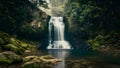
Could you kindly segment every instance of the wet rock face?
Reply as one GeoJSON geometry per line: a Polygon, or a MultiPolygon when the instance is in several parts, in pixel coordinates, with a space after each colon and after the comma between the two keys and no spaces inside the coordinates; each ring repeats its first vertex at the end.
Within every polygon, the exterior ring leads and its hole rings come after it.
{"type": "Polygon", "coordinates": [[[1,53],[0,54],[0,64],[9,64],[18,63],[22,61],[22,58],[18,55],[11,51],[6,51],[1,53]]]}
{"type": "Polygon", "coordinates": [[[54,57],[47,55],[49,56],[28,56],[23,59],[24,62],[22,66],[20,67],[25,68],[53,68],[54,65],[58,63],[56,62],[60,62],[62,60],[56,59],[54,57]]]}

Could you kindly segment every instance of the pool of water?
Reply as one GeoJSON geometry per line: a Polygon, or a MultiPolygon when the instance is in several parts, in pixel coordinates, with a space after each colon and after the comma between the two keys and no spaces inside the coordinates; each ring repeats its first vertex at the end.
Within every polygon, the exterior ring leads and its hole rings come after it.
{"type": "Polygon", "coordinates": [[[102,68],[120,68],[120,58],[118,57],[116,57],[109,55],[102,54],[101,52],[86,50],[47,50],[48,54],[60,59],[64,60],[56,65],[55,64],[55,68],[70,68],[70,67],[67,66],[70,66],[70,65],[67,65],[71,63],[71,64],[71,68],[85,68],[90,68],[90,65],[92,65],[91,68],[101,68],[102,65],[102,68]],[[83,64],[84,62],[84,66],[82,66],[83,64]],[[70,62],[65,62],[68,61],[70,62]],[[85,66],[86,65],[88,66],[85,66]]]}
{"type": "Polygon", "coordinates": [[[34,53],[33,54],[31,53],[33,55],[51,55],[56,58],[64,60],[63,61],[58,63],[58,64],[53,67],[56,68],[120,68],[120,57],[116,57],[109,55],[101,53],[102,52],[87,50],[62,50],[64,49],[60,50],[56,50],[52,49],[54,50],[43,50],[37,51],[34,53]]]}

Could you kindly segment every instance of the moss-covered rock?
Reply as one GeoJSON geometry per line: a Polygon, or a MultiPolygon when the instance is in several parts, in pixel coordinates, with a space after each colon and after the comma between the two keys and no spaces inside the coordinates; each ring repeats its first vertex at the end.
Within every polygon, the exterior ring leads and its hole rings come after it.
{"type": "Polygon", "coordinates": [[[25,63],[22,65],[22,68],[40,68],[40,65],[42,61],[38,58],[40,57],[34,56],[27,56],[29,57],[25,57],[24,60],[25,63]]]}
{"type": "Polygon", "coordinates": [[[0,39],[0,45],[3,45],[4,44],[4,40],[1,38],[0,39]]]}
{"type": "Polygon", "coordinates": [[[35,56],[28,56],[24,58],[23,61],[26,62],[36,59],[39,59],[39,57],[35,56]]]}
{"type": "Polygon", "coordinates": [[[9,43],[15,45],[20,45],[20,41],[19,43],[15,38],[8,38],[10,39],[9,43]]]}
{"type": "Polygon", "coordinates": [[[21,47],[25,49],[28,47],[29,47],[29,45],[23,42],[21,42],[21,47]]]}
{"type": "Polygon", "coordinates": [[[42,68],[39,66],[41,65],[33,61],[30,62],[27,62],[22,65],[22,68],[42,68]]]}
{"type": "Polygon", "coordinates": [[[4,45],[8,44],[10,36],[8,34],[4,33],[0,33],[0,45],[4,45]]]}
{"type": "Polygon", "coordinates": [[[53,67],[56,63],[62,61],[59,59],[55,59],[54,57],[47,55],[49,56],[28,56],[23,59],[24,63],[21,67],[24,68],[53,68],[53,67]]]}
{"type": "Polygon", "coordinates": [[[18,55],[13,52],[9,51],[4,52],[0,53],[0,64],[9,64],[18,63],[22,61],[22,58],[18,55]]]}
{"type": "Polygon", "coordinates": [[[5,46],[6,50],[9,50],[14,52],[18,54],[22,54],[24,51],[24,49],[18,47],[12,44],[9,44],[5,46]]]}
{"type": "Polygon", "coordinates": [[[24,42],[12,37],[9,35],[5,33],[0,33],[0,51],[12,51],[18,54],[23,54],[23,53],[27,48],[28,50],[28,46],[29,47],[27,43],[24,42]]]}

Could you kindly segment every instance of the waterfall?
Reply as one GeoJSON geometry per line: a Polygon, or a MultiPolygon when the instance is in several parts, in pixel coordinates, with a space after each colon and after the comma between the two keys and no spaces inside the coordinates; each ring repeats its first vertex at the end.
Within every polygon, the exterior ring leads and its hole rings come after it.
{"type": "Polygon", "coordinates": [[[64,38],[65,24],[63,22],[63,17],[51,17],[50,21],[49,22],[49,44],[47,48],[48,49],[71,49],[71,47],[68,41],[67,42],[64,38]],[[53,34],[53,35],[52,36],[52,34],[53,34]]]}
{"type": "Polygon", "coordinates": [[[51,16],[51,18],[49,22],[49,44],[47,48],[48,49],[71,49],[71,46],[68,41],[65,40],[64,35],[65,29],[65,25],[63,21],[63,17],[60,17],[64,15],[64,11],[66,11],[64,9],[69,0],[43,0],[41,1],[45,1],[48,7],[48,8],[43,7],[38,5],[38,8],[43,11],[47,14],[51,16]]]}

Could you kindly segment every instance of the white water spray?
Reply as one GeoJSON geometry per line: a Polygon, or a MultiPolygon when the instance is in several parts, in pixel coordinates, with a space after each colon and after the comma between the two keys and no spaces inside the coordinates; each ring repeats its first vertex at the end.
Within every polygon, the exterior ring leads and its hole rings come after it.
{"type": "Polygon", "coordinates": [[[65,10],[64,10],[66,3],[67,5],[68,0],[42,0],[45,1],[48,7],[48,8],[43,7],[38,5],[38,8],[43,11],[47,14],[51,16],[63,16],[65,10]]]}
{"type": "Polygon", "coordinates": [[[67,42],[64,38],[65,24],[63,22],[63,17],[51,17],[50,21],[49,22],[49,44],[47,48],[48,49],[71,49],[71,47],[68,41],[67,42]],[[52,36],[53,33],[53,38],[52,36]],[[53,27],[53,28],[52,29],[52,27],[53,27]],[[55,32],[52,32],[53,31],[55,32]]]}

